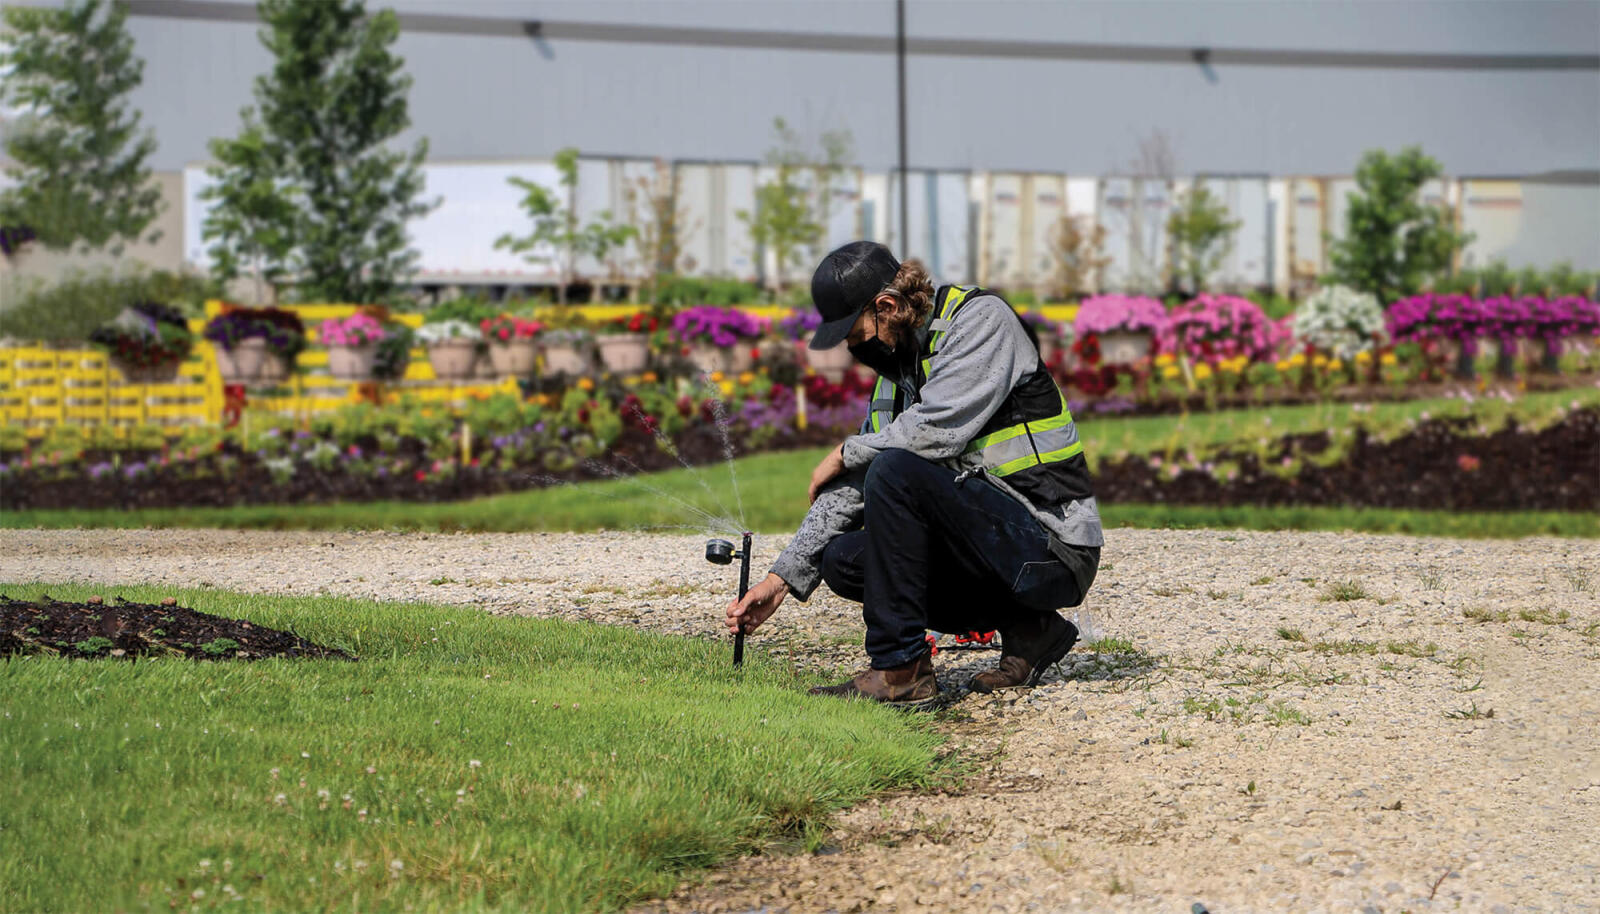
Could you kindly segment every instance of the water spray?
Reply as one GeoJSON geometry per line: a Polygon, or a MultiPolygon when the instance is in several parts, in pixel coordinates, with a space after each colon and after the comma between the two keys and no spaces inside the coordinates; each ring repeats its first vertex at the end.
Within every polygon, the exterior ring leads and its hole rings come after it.
{"type": "MultiPolygon", "coordinates": [[[[742,547],[736,551],[733,543],[722,539],[712,539],[707,541],[705,549],[705,558],[712,563],[722,565],[731,564],[734,558],[740,559],[740,577],[737,597],[742,600],[748,591],[752,533],[746,531],[742,536],[742,547]]],[[[745,634],[742,619],[735,634],[733,663],[735,667],[742,666],[745,634]]]]}

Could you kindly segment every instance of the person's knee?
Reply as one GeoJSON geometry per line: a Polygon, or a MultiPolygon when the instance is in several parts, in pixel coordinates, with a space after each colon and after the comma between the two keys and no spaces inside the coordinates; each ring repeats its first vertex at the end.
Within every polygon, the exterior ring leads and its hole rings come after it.
{"type": "Polygon", "coordinates": [[[834,594],[845,599],[860,601],[864,591],[864,582],[858,549],[845,537],[838,537],[828,544],[821,557],[820,570],[823,581],[834,594]]]}
{"type": "Polygon", "coordinates": [[[909,451],[902,449],[888,449],[877,454],[869,465],[865,477],[864,488],[867,493],[885,494],[891,492],[900,492],[915,487],[922,476],[933,464],[909,451]]]}

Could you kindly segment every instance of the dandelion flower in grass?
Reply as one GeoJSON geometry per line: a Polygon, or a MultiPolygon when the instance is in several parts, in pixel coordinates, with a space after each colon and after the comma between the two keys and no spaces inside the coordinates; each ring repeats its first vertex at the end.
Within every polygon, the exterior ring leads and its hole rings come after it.
{"type": "Polygon", "coordinates": [[[471,759],[469,762],[469,767],[475,769],[482,767],[482,762],[477,759],[471,759]]]}

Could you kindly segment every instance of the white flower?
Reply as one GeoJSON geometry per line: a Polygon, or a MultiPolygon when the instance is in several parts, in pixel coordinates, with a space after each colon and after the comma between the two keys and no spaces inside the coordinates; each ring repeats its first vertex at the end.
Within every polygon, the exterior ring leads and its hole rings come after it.
{"type": "Polygon", "coordinates": [[[274,796],[274,802],[278,805],[285,805],[287,801],[286,794],[280,793],[274,796]]]}
{"type": "Polygon", "coordinates": [[[395,874],[397,874],[404,869],[403,861],[396,859],[391,861],[390,868],[395,874]]]}
{"type": "Polygon", "coordinates": [[[469,767],[474,769],[482,767],[482,761],[475,759],[469,760],[469,767]]]}
{"type": "Polygon", "coordinates": [[[306,759],[312,758],[309,752],[301,752],[301,758],[306,759]]]}

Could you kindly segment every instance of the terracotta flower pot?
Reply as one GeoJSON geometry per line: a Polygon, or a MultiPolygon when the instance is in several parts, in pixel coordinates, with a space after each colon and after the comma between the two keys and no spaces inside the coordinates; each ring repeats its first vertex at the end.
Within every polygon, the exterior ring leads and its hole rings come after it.
{"type": "Polygon", "coordinates": [[[457,381],[471,378],[475,371],[477,360],[477,343],[470,339],[452,339],[431,344],[427,348],[428,359],[436,377],[441,380],[457,381]]]}
{"type": "Polygon", "coordinates": [[[538,347],[535,339],[529,338],[501,342],[491,341],[488,348],[490,362],[496,374],[502,377],[525,377],[532,374],[537,364],[538,347]]]}
{"type": "Polygon", "coordinates": [[[617,375],[635,374],[643,371],[648,364],[649,354],[648,335],[628,333],[607,335],[599,337],[597,342],[600,358],[607,371],[617,375]]]}
{"type": "Polygon", "coordinates": [[[374,342],[359,346],[328,346],[328,367],[330,375],[339,379],[355,381],[368,381],[372,379],[378,344],[374,342]]]}
{"type": "Polygon", "coordinates": [[[1102,364],[1113,365],[1134,364],[1150,356],[1151,333],[1143,331],[1114,330],[1099,335],[1099,345],[1102,364]]]}
{"type": "Polygon", "coordinates": [[[588,344],[576,343],[546,344],[543,353],[543,365],[542,376],[547,377],[569,376],[574,377],[589,374],[593,368],[592,349],[588,344]]]}
{"type": "Polygon", "coordinates": [[[809,348],[810,336],[803,341],[805,362],[813,371],[834,383],[840,383],[854,360],[844,344],[825,350],[813,350],[809,348]]]}
{"type": "Polygon", "coordinates": [[[240,341],[231,350],[222,346],[213,346],[218,372],[225,384],[246,384],[262,380],[273,354],[268,351],[265,339],[253,338],[240,341]]]}

